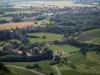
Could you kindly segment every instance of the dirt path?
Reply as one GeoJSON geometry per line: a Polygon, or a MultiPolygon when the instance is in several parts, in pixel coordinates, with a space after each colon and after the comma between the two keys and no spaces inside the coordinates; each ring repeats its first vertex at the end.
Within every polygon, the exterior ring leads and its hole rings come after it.
{"type": "Polygon", "coordinates": [[[23,67],[16,66],[12,65],[5,65],[8,66],[21,69],[28,71],[33,72],[39,75],[46,75],[46,74],[39,72],[35,70],[27,69],[23,67]]]}
{"type": "Polygon", "coordinates": [[[57,66],[55,64],[55,67],[58,73],[58,75],[62,75],[59,70],[57,66]]]}

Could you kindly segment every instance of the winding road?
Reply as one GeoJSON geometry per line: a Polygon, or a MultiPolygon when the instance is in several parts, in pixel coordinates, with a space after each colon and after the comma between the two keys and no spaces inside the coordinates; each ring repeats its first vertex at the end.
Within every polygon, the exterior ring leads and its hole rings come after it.
{"type": "Polygon", "coordinates": [[[62,75],[59,70],[57,66],[55,64],[55,67],[58,73],[58,75],[62,75]]]}
{"type": "Polygon", "coordinates": [[[5,65],[8,66],[21,69],[28,71],[33,72],[39,75],[46,75],[46,74],[39,72],[35,70],[27,69],[23,67],[16,66],[12,65],[5,65]]]}

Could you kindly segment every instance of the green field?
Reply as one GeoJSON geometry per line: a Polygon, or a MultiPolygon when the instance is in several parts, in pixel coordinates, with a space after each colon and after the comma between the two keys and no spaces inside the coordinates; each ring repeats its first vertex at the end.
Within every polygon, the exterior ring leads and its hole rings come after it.
{"type": "MultiPolygon", "coordinates": [[[[34,65],[32,64],[37,63],[41,66],[41,70],[38,71],[45,73],[47,75],[48,75],[52,72],[56,75],[57,75],[55,71],[51,68],[49,64],[50,63],[49,59],[48,61],[44,61],[36,62],[4,62],[4,64],[8,65],[12,65],[24,67],[27,65],[34,65]]],[[[22,75],[24,75],[23,73],[22,75]]]]}
{"type": "Polygon", "coordinates": [[[8,67],[14,75],[39,75],[37,74],[36,74],[32,72],[21,69],[12,67],[8,67]]]}
{"type": "Polygon", "coordinates": [[[50,48],[54,51],[59,50],[64,50],[66,52],[74,52],[79,50],[80,48],[75,47],[70,45],[52,45],[48,47],[50,48]]]}
{"type": "Polygon", "coordinates": [[[35,37],[34,36],[39,38],[29,38],[29,40],[31,43],[36,42],[46,42],[58,40],[61,40],[62,36],[63,35],[51,33],[31,33],[27,35],[31,36],[35,37]],[[46,36],[46,39],[42,39],[43,36],[46,36]]]}
{"type": "MultiPolygon", "coordinates": [[[[87,41],[92,40],[96,38],[100,37],[100,29],[94,29],[92,30],[86,31],[81,33],[80,35],[76,37],[76,40],[80,42],[89,42],[87,41]]],[[[98,39],[98,41],[99,41],[99,40],[98,39]]]]}

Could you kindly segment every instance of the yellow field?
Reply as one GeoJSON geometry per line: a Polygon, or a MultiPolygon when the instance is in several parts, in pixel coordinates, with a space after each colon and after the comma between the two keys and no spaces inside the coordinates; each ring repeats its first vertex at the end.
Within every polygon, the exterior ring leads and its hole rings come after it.
{"type": "Polygon", "coordinates": [[[15,23],[11,22],[13,23],[0,24],[0,30],[9,29],[13,28],[14,30],[17,26],[19,28],[28,27],[26,26],[31,26],[35,23],[33,22],[19,22],[15,23]]]}
{"type": "Polygon", "coordinates": [[[52,2],[35,2],[23,3],[19,3],[14,5],[15,8],[18,7],[16,8],[21,7],[28,7],[32,6],[39,7],[53,7],[54,6],[63,7],[67,6],[70,7],[83,6],[92,6],[94,5],[82,4],[75,4],[71,1],[54,1],[52,2]]]}

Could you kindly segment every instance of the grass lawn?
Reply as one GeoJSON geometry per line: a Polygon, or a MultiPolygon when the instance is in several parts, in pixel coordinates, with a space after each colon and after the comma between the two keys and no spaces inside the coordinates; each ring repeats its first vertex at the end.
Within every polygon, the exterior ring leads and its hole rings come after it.
{"type": "Polygon", "coordinates": [[[31,33],[27,35],[31,36],[35,36],[40,38],[29,38],[29,40],[31,43],[36,42],[46,42],[58,40],[61,40],[62,36],[63,35],[51,33],[31,33]],[[43,36],[46,36],[46,39],[42,39],[43,36]]]}
{"type": "Polygon", "coordinates": [[[69,45],[51,45],[50,47],[53,51],[60,50],[64,50],[66,52],[72,52],[77,51],[81,48],[79,48],[69,45]]]}
{"type": "Polygon", "coordinates": [[[57,75],[55,71],[51,68],[49,64],[50,63],[49,59],[48,61],[44,61],[36,62],[4,62],[4,64],[8,65],[12,65],[24,67],[29,64],[29,65],[33,65],[34,63],[38,63],[41,67],[40,72],[42,72],[46,74],[47,75],[48,75],[52,72],[56,75],[57,75]]]}
{"type": "Polygon", "coordinates": [[[39,75],[37,74],[36,74],[32,72],[21,69],[12,67],[8,67],[14,75],[39,75]]]}
{"type": "Polygon", "coordinates": [[[76,38],[77,41],[82,42],[86,42],[95,38],[96,38],[100,37],[100,27],[99,29],[95,29],[83,32],[78,36],[76,38]]]}

